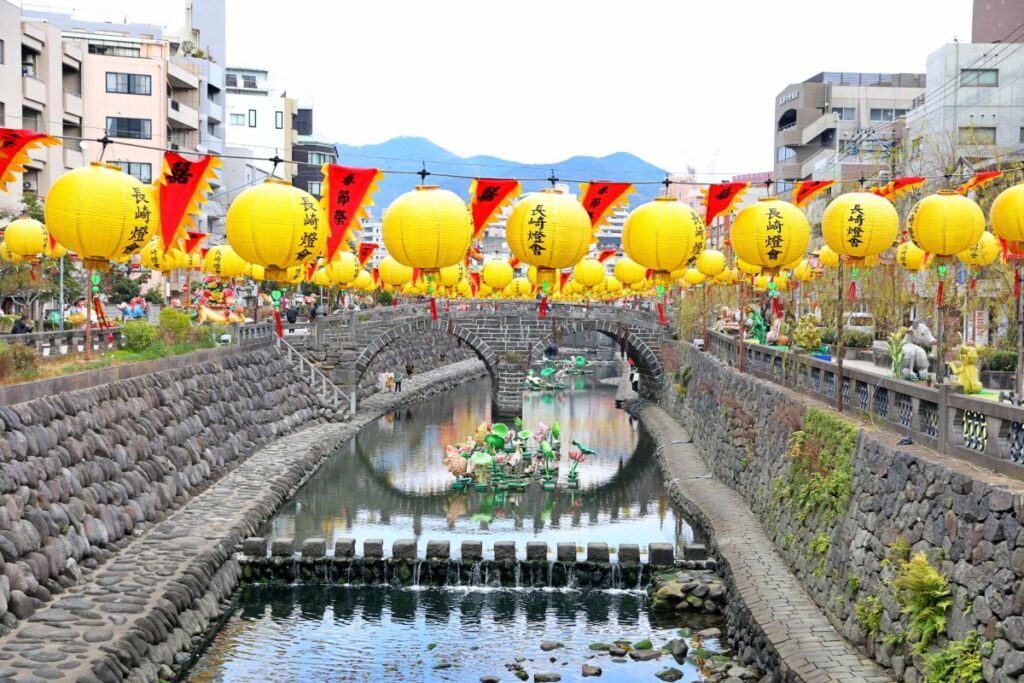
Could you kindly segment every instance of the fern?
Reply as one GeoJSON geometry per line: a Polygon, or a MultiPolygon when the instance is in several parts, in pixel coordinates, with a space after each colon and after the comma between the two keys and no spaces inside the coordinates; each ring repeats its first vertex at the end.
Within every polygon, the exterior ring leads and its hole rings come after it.
{"type": "Polygon", "coordinates": [[[922,655],[937,635],[945,631],[947,619],[946,613],[952,602],[948,579],[939,573],[929,562],[924,553],[918,553],[908,561],[902,563],[894,583],[898,599],[903,608],[903,613],[909,616],[908,639],[915,643],[912,652],[917,655],[922,655]]]}
{"type": "Polygon", "coordinates": [[[857,601],[855,605],[855,616],[858,623],[865,632],[872,638],[876,637],[881,631],[881,620],[884,610],[882,603],[876,596],[868,596],[857,601]]]}
{"type": "Polygon", "coordinates": [[[976,631],[972,631],[961,641],[951,641],[941,651],[926,657],[925,683],[979,683],[984,680],[982,669],[982,644],[980,634],[976,631]]]}

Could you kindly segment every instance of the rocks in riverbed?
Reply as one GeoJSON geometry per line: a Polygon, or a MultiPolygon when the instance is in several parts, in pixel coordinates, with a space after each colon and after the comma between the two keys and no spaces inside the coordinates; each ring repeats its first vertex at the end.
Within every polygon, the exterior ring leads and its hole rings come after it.
{"type": "Polygon", "coordinates": [[[591,665],[587,664],[582,664],[582,677],[598,677],[602,675],[602,671],[601,667],[591,665]]]}
{"type": "Polygon", "coordinates": [[[656,611],[723,613],[726,603],[726,592],[722,580],[714,572],[703,570],[672,570],[665,572],[660,572],[655,575],[648,589],[648,593],[652,597],[651,608],[656,611]]]}
{"type": "Polygon", "coordinates": [[[556,649],[564,647],[563,643],[556,641],[545,641],[540,644],[540,650],[547,652],[556,649]]]}
{"type": "Polygon", "coordinates": [[[629,657],[636,661],[640,662],[649,661],[660,658],[662,654],[662,651],[650,649],[651,650],[633,650],[629,652],[629,657]]]}
{"type": "Polygon", "coordinates": [[[553,683],[561,680],[561,675],[558,673],[553,673],[550,672],[546,673],[536,673],[534,676],[534,680],[538,683],[553,683]]]}
{"type": "Polygon", "coordinates": [[[663,681],[673,682],[681,679],[683,675],[683,671],[672,667],[668,667],[656,673],[655,676],[659,679],[663,681]]]}
{"type": "Polygon", "coordinates": [[[681,638],[677,638],[671,640],[662,647],[662,651],[670,654],[678,660],[685,658],[689,648],[685,640],[681,638]]]}

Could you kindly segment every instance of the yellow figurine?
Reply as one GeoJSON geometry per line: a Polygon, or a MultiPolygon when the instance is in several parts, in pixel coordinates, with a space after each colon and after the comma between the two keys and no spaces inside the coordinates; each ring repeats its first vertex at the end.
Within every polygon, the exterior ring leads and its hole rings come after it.
{"type": "Polygon", "coordinates": [[[979,370],[977,366],[978,354],[976,347],[969,345],[962,345],[959,350],[960,360],[949,363],[950,369],[957,377],[966,394],[975,394],[982,392],[983,386],[980,381],[979,370]]]}

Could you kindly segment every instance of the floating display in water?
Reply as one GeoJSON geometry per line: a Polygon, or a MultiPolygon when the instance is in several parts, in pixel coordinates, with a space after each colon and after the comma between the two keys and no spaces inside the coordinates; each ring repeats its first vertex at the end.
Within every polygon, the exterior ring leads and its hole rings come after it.
{"type": "MultiPolygon", "coordinates": [[[[443,463],[456,480],[451,487],[456,490],[523,490],[532,484],[539,483],[545,491],[555,490],[559,480],[561,452],[561,431],[557,420],[548,426],[540,422],[535,430],[524,429],[521,419],[516,418],[513,429],[502,423],[490,424],[484,421],[464,442],[447,445],[443,463]]],[[[569,465],[562,480],[564,488],[579,488],[578,465],[595,452],[574,439],[567,455],[569,465]]]]}
{"type": "Polygon", "coordinates": [[[540,371],[539,375],[534,373],[532,369],[529,370],[524,382],[524,391],[551,391],[563,390],[567,388],[566,377],[570,375],[577,375],[592,374],[593,370],[587,369],[588,362],[584,356],[574,356],[558,361],[551,359],[545,359],[545,367],[540,371]]]}

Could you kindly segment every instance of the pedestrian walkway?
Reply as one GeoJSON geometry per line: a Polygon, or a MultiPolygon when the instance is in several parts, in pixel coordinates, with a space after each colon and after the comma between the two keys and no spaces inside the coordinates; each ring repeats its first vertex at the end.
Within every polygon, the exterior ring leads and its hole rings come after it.
{"type": "Polygon", "coordinates": [[[283,437],[253,454],[227,475],[139,537],[83,581],[17,626],[0,644],[0,680],[148,681],[169,678],[169,670],[158,665],[190,647],[190,638],[219,614],[219,601],[229,596],[241,571],[231,555],[242,539],[252,535],[328,455],[362,428],[385,413],[485,373],[481,361],[469,360],[408,378],[402,393],[379,393],[363,401],[355,418],[348,422],[318,424],[283,437]]]}
{"type": "Polygon", "coordinates": [[[738,493],[715,478],[687,431],[666,412],[654,404],[642,403],[634,411],[655,441],[659,460],[673,500],[705,522],[718,556],[725,565],[734,592],[750,612],[750,619],[764,634],[768,647],[777,657],[782,681],[881,683],[894,680],[885,670],[862,654],[834,629],[775,550],[756,517],[738,493]]]}

